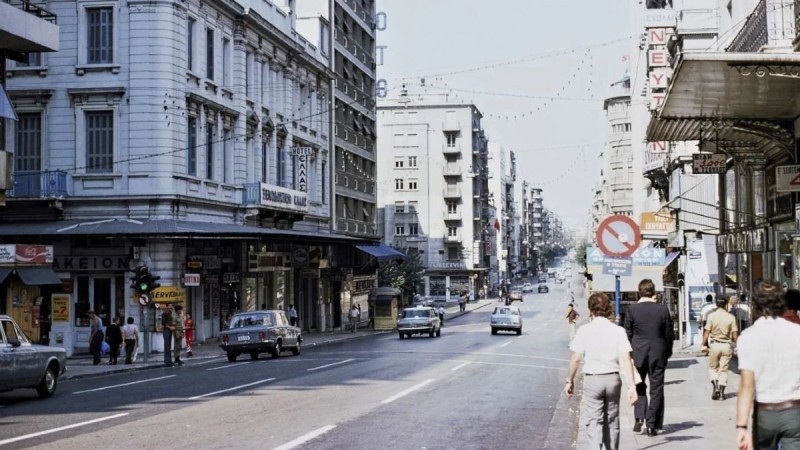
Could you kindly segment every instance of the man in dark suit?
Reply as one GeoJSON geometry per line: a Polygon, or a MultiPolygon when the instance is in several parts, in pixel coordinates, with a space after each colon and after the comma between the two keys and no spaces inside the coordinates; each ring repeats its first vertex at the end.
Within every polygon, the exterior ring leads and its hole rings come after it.
{"type": "Polygon", "coordinates": [[[638,285],[639,302],[629,306],[625,316],[624,325],[628,338],[631,342],[634,363],[642,381],[637,384],[638,399],[634,407],[635,422],[634,431],[639,433],[646,422],[648,436],[655,436],[658,429],[663,429],[664,397],[663,389],[665,371],[668,358],[672,355],[673,335],[673,325],[669,310],[665,305],[657,303],[655,296],[655,286],[651,279],[643,279],[638,285]],[[649,378],[650,399],[648,405],[646,378],[649,378]]]}

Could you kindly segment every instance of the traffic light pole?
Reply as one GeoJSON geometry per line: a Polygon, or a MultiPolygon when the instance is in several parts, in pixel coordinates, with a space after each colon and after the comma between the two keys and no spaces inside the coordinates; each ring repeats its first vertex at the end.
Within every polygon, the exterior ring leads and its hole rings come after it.
{"type": "Polygon", "coordinates": [[[150,352],[149,349],[149,324],[148,315],[149,305],[144,307],[143,324],[143,338],[144,342],[143,349],[143,362],[146,363],[148,362],[148,356],[150,352]]]}

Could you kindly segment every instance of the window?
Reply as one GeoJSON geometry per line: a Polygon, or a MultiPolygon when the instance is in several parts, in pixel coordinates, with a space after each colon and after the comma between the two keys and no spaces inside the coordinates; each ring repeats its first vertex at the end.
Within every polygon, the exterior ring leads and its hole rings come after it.
{"type": "Polygon", "coordinates": [[[206,29],[206,77],[210,80],[214,80],[214,29],[206,29]]]}
{"type": "Polygon", "coordinates": [[[404,167],[404,163],[403,159],[399,158],[396,158],[395,161],[395,168],[402,168],[404,167]]]}
{"type": "Polygon", "coordinates": [[[345,187],[349,187],[349,179],[346,175],[344,178],[343,176],[343,184],[345,187]]]}
{"type": "Polygon", "coordinates": [[[353,184],[353,188],[357,190],[358,188],[358,179],[356,179],[354,178],[353,184]]]}
{"type": "Polygon", "coordinates": [[[233,145],[232,134],[232,130],[226,128],[223,133],[223,141],[222,170],[224,179],[222,180],[227,183],[232,182],[232,165],[228,158],[232,158],[232,151],[233,145]]]}
{"type": "Polygon", "coordinates": [[[109,64],[113,62],[113,11],[112,7],[103,7],[101,8],[91,8],[86,10],[87,18],[87,57],[86,62],[89,64],[109,64]]]}
{"type": "Polygon", "coordinates": [[[285,142],[283,138],[278,140],[278,144],[276,150],[276,174],[277,184],[282,187],[286,187],[287,180],[287,176],[285,164],[285,156],[283,147],[284,147],[285,142]]]}
{"type": "Polygon", "coordinates": [[[455,147],[456,145],[456,133],[445,133],[446,137],[447,147],[455,147]]]}
{"type": "Polygon", "coordinates": [[[410,235],[418,235],[418,224],[409,224],[409,228],[408,233],[410,235]]]}
{"type": "Polygon", "coordinates": [[[206,179],[214,179],[214,124],[210,122],[206,122],[206,141],[205,146],[206,168],[206,179]]]}
{"type": "Polygon", "coordinates": [[[414,213],[418,212],[417,211],[418,203],[417,201],[410,201],[409,204],[409,212],[414,213]]]}
{"type": "Polygon", "coordinates": [[[448,236],[451,237],[457,237],[458,235],[458,227],[448,227],[448,236]]]}
{"type": "Polygon", "coordinates": [[[18,120],[16,123],[16,129],[14,159],[14,170],[21,172],[30,172],[41,171],[42,167],[42,115],[38,113],[18,113],[18,120]]]}
{"type": "Polygon", "coordinates": [[[266,61],[262,62],[260,67],[261,73],[261,103],[268,107],[269,105],[269,92],[272,88],[270,85],[270,70],[269,63],[266,61]]]}
{"type": "Polygon", "coordinates": [[[262,138],[261,166],[261,181],[266,183],[268,180],[268,149],[269,151],[268,142],[268,138],[265,134],[262,138]]]}
{"type": "Polygon", "coordinates": [[[409,190],[417,190],[418,186],[418,184],[417,180],[409,180],[408,187],[409,190]]]}
{"type": "Polygon", "coordinates": [[[196,19],[189,17],[187,23],[187,68],[190,72],[196,70],[195,63],[195,53],[194,55],[195,48],[196,19]]]}
{"type": "Polygon", "coordinates": [[[38,52],[29,52],[27,55],[26,60],[21,62],[20,61],[16,62],[16,67],[39,67],[43,66],[43,57],[42,53],[38,52]]]}
{"type": "Polygon", "coordinates": [[[396,225],[395,228],[395,235],[405,235],[405,226],[403,225],[396,225]]]}
{"type": "Polygon", "coordinates": [[[187,175],[196,176],[197,172],[197,122],[195,117],[189,117],[188,121],[187,138],[187,175]]]}
{"type": "Polygon", "coordinates": [[[449,201],[451,202],[447,202],[447,212],[450,214],[456,214],[458,210],[458,206],[457,202],[455,202],[449,201]]]}
{"type": "Polygon", "coordinates": [[[405,206],[403,202],[396,202],[395,205],[395,213],[404,213],[405,211],[405,206]]]}
{"type": "Polygon", "coordinates": [[[85,113],[86,127],[86,169],[87,173],[108,173],[113,171],[113,155],[114,149],[113,138],[114,134],[113,123],[113,111],[91,111],[85,113]]]}
{"type": "Polygon", "coordinates": [[[404,188],[404,180],[402,179],[395,179],[395,189],[398,190],[403,190],[404,188]]]}
{"type": "Polygon", "coordinates": [[[409,156],[408,159],[408,166],[411,167],[417,167],[417,157],[415,156],[409,156]]]}
{"type": "Polygon", "coordinates": [[[246,97],[252,98],[253,89],[252,82],[253,76],[252,72],[253,68],[253,54],[249,52],[246,52],[245,57],[245,93],[246,97]]]}
{"type": "Polygon", "coordinates": [[[323,161],[321,165],[321,197],[323,204],[326,204],[327,180],[327,163],[323,161]]]}
{"type": "Polygon", "coordinates": [[[448,260],[452,261],[455,260],[459,260],[459,248],[455,247],[448,247],[447,250],[447,256],[448,260]]]}
{"type": "Polygon", "coordinates": [[[226,88],[231,89],[233,88],[232,84],[231,69],[231,41],[227,38],[223,38],[222,43],[222,83],[226,88]]]}

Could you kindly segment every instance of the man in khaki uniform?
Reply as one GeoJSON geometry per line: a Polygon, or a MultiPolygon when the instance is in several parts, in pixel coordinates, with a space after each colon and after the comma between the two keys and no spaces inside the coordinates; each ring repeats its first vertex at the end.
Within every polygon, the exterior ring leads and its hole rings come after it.
{"type": "Polygon", "coordinates": [[[184,325],[185,317],[182,305],[179,304],[175,306],[174,329],[173,333],[174,343],[173,347],[174,359],[174,364],[181,366],[184,364],[180,358],[182,347],[182,342],[184,335],[184,325]]]}
{"type": "Polygon", "coordinates": [[[704,326],[703,343],[703,351],[709,351],[709,375],[713,387],[712,400],[724,400],[730,361],[733,355],[733,347],[738,337],[738,329],[736,317],[725,309],[727,301],[722,295],[716,299],[717,309],[709,314],[704,326]]]}

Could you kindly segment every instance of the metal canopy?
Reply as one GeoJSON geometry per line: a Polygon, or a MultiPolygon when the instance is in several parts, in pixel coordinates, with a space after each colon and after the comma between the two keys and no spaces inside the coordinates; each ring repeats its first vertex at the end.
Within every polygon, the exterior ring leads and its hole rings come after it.
{"type": "Polygon", "coordinates": [[[791,121],[800,116],[800,98],[797,94],[800,83],[800,54],[794,53],[684,53],[676,65],[664,103],[658,113],[659,119],[682,118],[745,119],[779,121],[791,121]]]}
{"type": "Polygon", "coordinates": [[[380,261],[389,260],[402,260],[407,259],[407,256],[391,247],[381,244],[375,245],[356,245],[355,247],[360,250],[373,256],[380,261]]]}
{"type": "Polygon", "coordinates": [[[4,283],[3,282],[13,270],[13,268],[4,267],[0,267],[0,284],[4,283]]]}
{"type": "Polygon", "coordinates": [[[47,267],[18,267],[16,270],[18,275],[24,284],[31,286],[38,285],[58,285],[63,284],[61,280],[51,268],[47,267]]]}

